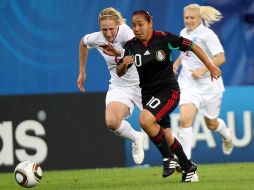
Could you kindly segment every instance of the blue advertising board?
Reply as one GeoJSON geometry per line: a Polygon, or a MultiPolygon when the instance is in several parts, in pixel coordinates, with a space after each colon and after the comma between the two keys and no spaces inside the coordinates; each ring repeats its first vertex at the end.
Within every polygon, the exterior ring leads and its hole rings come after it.
{"type": "MultiPolygon", "coordinates": [[[[207,128],[203,119],[202,115],[198,114],[193,124],[193,140],[192,159],[198,163],[209,163],[232,162],[243,162],[254,161],[254,151],[253,134],[254,134],[252,121],[254,112],[254,101],[252,96],[254,95],[254,87],[250,86],[246,86],[244,87],[228,87],[224,93],[220,116],[231,130],[234,145],[234,149],[231,155],[228,156],[223,154],[222,149],[222,141],[220,136],[216,133],[211,131],[207,128]]],[[[161,165],[162,161],[162,157],[157,149],[147,137],[145,145],[145,159],[143,164],[154,165],[161,165]]],[[[131,153],[131,143],[126,141],[125,145],[126,149],[126,166],[133,166],[134,164],[131,153]]],[[[177,134],[179,123],[179,111],[177,108],[173,114],[171,114],[172,124],[172,130],[177,134]]],[[[129,120],[135,129],[140,130],[138,122],[139,111],[137,108],[129,120]]]]}

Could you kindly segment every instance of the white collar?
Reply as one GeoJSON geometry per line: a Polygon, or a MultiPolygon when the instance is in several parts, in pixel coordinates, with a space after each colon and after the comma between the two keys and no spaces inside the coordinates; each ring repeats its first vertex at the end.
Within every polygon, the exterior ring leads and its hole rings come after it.
{"type": "Polygon", "coordinates": [[[188,32],[187,28],[186,30],[188,34],[195,33],[200,31],[204,28],[206,27],[202,24],[204,23],[201,23],[200,25],[193,30],[188,32]]]}

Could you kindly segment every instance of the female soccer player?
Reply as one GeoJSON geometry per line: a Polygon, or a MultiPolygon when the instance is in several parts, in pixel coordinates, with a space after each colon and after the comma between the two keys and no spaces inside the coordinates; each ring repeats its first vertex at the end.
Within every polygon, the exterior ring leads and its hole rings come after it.
{"type": "Polygon", "coordinates": [[[132,141],[132,151],[134,162],[137,164],[142,164],[144,157],[144,152],[143,148],[144,138],[144,134],[133,129],[130,124],[125,118],[131,115],[135,105],[142,109],[138,74],[135,67],[128,70],[128,71],[123,77],[119,78],[116,73],[116,65],[114,57],[106,55],[107,51],[115,48],[121,50],[124,43],[134,37],[133,32],[130,27],[125,24],[125,20],[118,11],[111,7],[103,10],[99,13],[98,19],[101,31],[85,35],[80,41],[79,50],[79,75],[77,81],[78,88],[84,93],[85,92],[84,83],[86,79],[86,62],[88,54],[88,48],[96,48],[104,58],[107,64],[111,76],[109,88],[106,97],[106,103],[105,118],[107,127],[116,134],[132,141]]]}
{"type": "Polygon", "coordinates": [[[135,63],[140,79],[140,85],[142,92],[142,99],[143,109],[140,114],[139,121],[142,128],[148,135],[153,143],[155,144],[163,157],[163,162],[164,166],[163,171],[163,176],[165,177],[173,173],[174,169],[170,164],[174,157],[172,153],[176,154],[179,159],[179,163],[183,170],[182,181],[185,182],[190,182],[197,168],[195,164],[188,160],[183,150],[181,145],[176,138],[173,137],[169,129],[165,129],[164,130],[169,138],[170,149],[161,126],[165,127],[165,119],[168,124],[168,128],[170,127],[170,119],[168,116],[177,106],[179,102],[180,94],[179,86],[174,74],[171,57],[171,49],[174,48],[183,51],[193,51],[204,63],[211,72],[211,78],[219,78],[221,74],[219,68],[215,67],[201,48],[185,38],[179,37],[171,33],[167,32],[153,31],[152,18],[149,13],[143,10],[139,10],[134,12],[132,16],[132,29],[136,37],[124,44],[123,59],[118,61],[117,70],[117,74],[122,77],[135,63]],[[169,166],[165,165],[169,162],[169,166]]]}
{"type": "MultiPolygon", "coordinates": [[[[181,89],[180,110],[180,118],[181,124],[179,132],[179,136],[184,150],[188,158],[191,159],[192,131],[192,127],[193,121],[198,111],[204,116],[205,122],[209,129],[218,133],[222,137],[223,143],[223,152],[227,155],[231,154],[233,147],[231,135],[223,120],[217,117],[219,116],[221,102],[224,89],[222,78],[212,81],[210,79],[208,71],[204,65],[191,51],[187,51],[179,56],[174,65],[175,72],[181,62],[182,68],[179,75],[178,81],[181,89]]],[[[223,65],[225,61],[224,50],[217,36],[209,27],[210,24],[220,20],[222,16],[220,12],[212,7],[208,6],[200,6],[197,4],[190,4],[184,8],[184,20],[185,28],[181,31],[180,35],[191,40],[200,46],[204,50],[215,65],[218,66],[223,65]]]]}

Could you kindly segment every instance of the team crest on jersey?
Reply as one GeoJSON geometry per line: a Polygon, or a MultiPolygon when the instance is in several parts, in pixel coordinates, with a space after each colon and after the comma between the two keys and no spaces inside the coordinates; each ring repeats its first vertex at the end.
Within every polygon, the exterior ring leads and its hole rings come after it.
{"type": "Polygon", "coordinates": [[[156,52],[156,59],[159,61],[163,61],[165,58],[165,53],[161,50],[160,50],[156,52]]]}

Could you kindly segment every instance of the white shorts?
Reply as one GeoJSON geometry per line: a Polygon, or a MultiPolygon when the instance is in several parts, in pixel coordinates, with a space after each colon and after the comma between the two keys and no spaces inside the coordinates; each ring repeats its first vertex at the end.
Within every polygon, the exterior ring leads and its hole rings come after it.
{"type": "Polygon", "coordinates": [[[201,114],[205,116],[210,119],[213,119],[218,118],[220,111],[221,104],[222,100],[223,92],[214,93],[206,94],[198,94],[191,91],[185,90],[181,90],[180,98],[180,102],[179,104],[180,106],[184,104],[191,103],[193,103],[201,114]]]}
{"type": "Polygon", "coordinates": [[[109,89],[106,96],[106,105],[107,105],[111,102],[116,101],[121,102],[129,107],[130,111],[130,115],[132,114],[135,105],[141,110],[143,109],[141,97],[141,90],[139,86],[139,85],[125,87],[121,87],[110,85],[109,89]]]}

